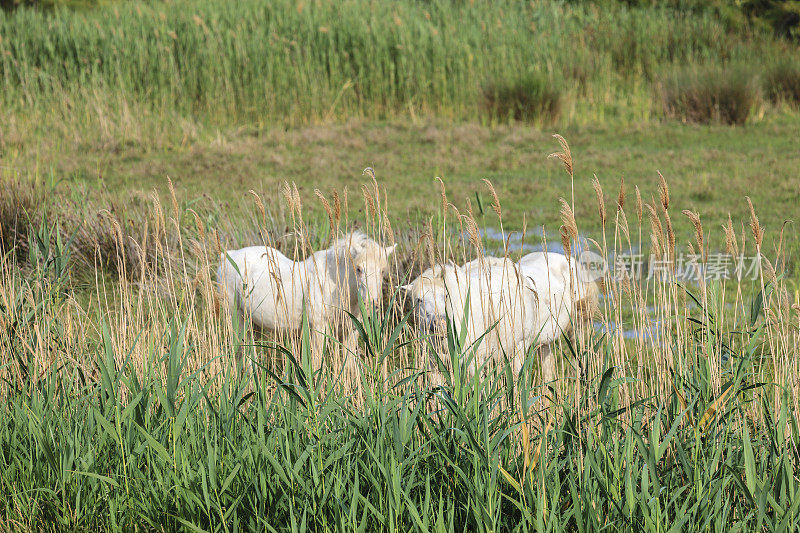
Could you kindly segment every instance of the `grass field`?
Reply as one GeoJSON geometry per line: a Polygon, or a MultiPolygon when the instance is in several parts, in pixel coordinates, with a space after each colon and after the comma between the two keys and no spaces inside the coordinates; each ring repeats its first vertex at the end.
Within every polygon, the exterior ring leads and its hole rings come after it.
{"type": "Polygon", "coordinates": [[[691,1],[663,5],[614,2],[370,2],[177,0],[168,2],[117,2],[80,8],[0,11],[0,530],[275,531],[792,531],[800,527],[800,368],[800,219],[800,69],[797,43],[730,15],[739,11],[691,1]],[[588,247],[610,262],[629,253],[651,254],[666,265],[664,278],[606,277],[596,315],[557,342],[559,380],[544,386],[538,358],[532,351],[518,376],[501,363],[470,379],[465,370],[472,352],[451,328],[438,351],[408,316],[412,306],[395,287],[431,264],[502,252],[501,238],[526,228],[525,243],[540,244],[542,225],[551,248],[588,247]],[[380,313],[359,312],[338,326],[358,332],[355,355],[331,328],[321,369],[313,369],[308,327],[292,334],[255,333],[239,340],[237,319],[218,301],[214,275],[221,249],[269,242],[300,256],[356,226],[386,245],[397,243],[380,313]],[[716,255],[756,259],[755,275],[711,279],[716,255]],[[696,258],[693,280],[679,277],[687,253],[696,258]],[[358,376],[342,371],[349,356],[358,358],[358,376]],[[569,151],[552,136],[564,135],[569,151]]]}

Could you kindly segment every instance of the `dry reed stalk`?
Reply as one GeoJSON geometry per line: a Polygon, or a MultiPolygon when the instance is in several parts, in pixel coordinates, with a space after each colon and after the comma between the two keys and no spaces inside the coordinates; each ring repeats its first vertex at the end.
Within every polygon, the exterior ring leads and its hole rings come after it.
{"type": "Polygon", "coordinates": [[[621,212],[624,208],[624,205],[626,197],[624,182],[624,177],[620,177],[620,184],[618,196],[617,201],[617,210],[621,212]]]}
{"type": "Polygon", "coordinates": [[[660,171],[657,172],[659,179],[658,189],[659,191],[660,200],[662,207],[665,211],[668,210],[670,201],[669,190],[667,183],[660,171]]]}
{"type": "Polygon", "coordinates": [[[571,188],[571,204],[574,210],[575,201],[574,190],[574,171],[572,155],[567,141],[560,135],[554,133],[553,137],[558,141],[561,148],[561,152],[556,152],[549,155],[548,158],[554,158],[561,161],[567,174],[570,176],[571,188]]]}
{"type": "Polygon", "coordinates": [[[683,210],[682,212],[690,221],[694,227],[695,231],[697,245],[699,250],[702,261],[705,263],[707,259],[707,254],[704,243],[704,238],[702,224],[700,220],[699,214],[693,212],[689,210],[683,210]]]}
{"type": "Polygon", "coordinates": [[[571,258],[571,246],[570,233],[567,227],[562,224],[559,229],[560,236],[563,249],[564,249],[564,253],[567,258],[571,258]]]}
{"type": "Polygon", "coordinates": [[[567,174],[571,176],[573,175],[573,162],[569,146],[566,140],[560,134],[554,134],[553,136],[558,142],[561,148],[561,152],[555,152],[548,155],[548,158],[554,158],[561,161],[567,174]]]}
{"type": "Polygon", "coordinates": [[[262,200],[258,194],[251,188],[248,193],[253,196],[255,202],[261,216],[262,222],[264,227],[266,227],[266,212],[265,207],[262,200]]]}
{"type": "Polygon", "coordinates": [[[651,226],[651,237],[652,253],[657,257],[662,258],[665,256],[663,245],[665,241],[663,229],[660,219],[653,204],[649,203],[644,203],[646,209],[647,209],[651,226]]]}
{"type": "Polygon", "coordinates": [[[641,225],[643,217],[643,204],[639,188],[635,185],[636,205],[636,211],[639,224],[641,225]]]}
{"type": "Polygon", "coordinates": [[[728,214],[728,220],[727,224],[723,226],[723,229],[725,234],[726,250],[726,254],[730,255],[735,257],[739,255],[738,250],[739,250],[737,240],[733,226],[731,216],[732,215],[728,214]]]}
{"type": "Polygon", "coordinates": [[[482,181],[486,184],[489,189],[491,195],[493,200],[491,206],[499,218],[502,219],[502,213],[499,198],[490,180],[484,178],[482,181]]]}
{"type": "Polygon", "coordinates": [[[173,183],[169,176],[167,176],[167,180],[170,197],[173,210],[173,216],[176,224],[179,224],[180,218],[180,213],[177,200],[176,193],[173,183]]]}
{"type": "Polygon", "coordinates": [[[334,217],[338,230],[338,227],[341,221],[341,200],[339,195],[338,190],[334,189],[332,194],[333,202],[333,209],[334,217]]]}
{"type": "Polygon", "coordinates": [[[749,196],[745,197],[749,207],[751,217],[750,218],[750,225],[751,229],[756,245],[757,249],[760,251],[763,239],[764,231],[760,225],[758,217],[756,215],[753,204],[749,196]]]}
{"type": "Polygon", "coordinates": [[[314,189],[315,194],[321,203],[328,216],[329,223],[330,229],[330,240],[334,239],[336,235],[336,228],[334,218],[334,214],[330,204],[323,194],[319,189],[314,189]]]}
{"type": "Polygon", "coordinates": [[[561,198],[559,200],[561,204],[560,216],[562,221],[563,226],[569,237],[577,242],[578,234],[577,225],[575,219],[574,213],[572,209],[565,199],[561,198]]]}
{"type": "Polygon", "coordinates": [[[483,251],[482,241],[480,233],[479,227],[475,219],[470,216],[464,216],[465,224],[467,228],[467,232],[469,236],[469,241],[475,249],[480,257],[483,251]]]}
{"type": "Polygon", "coordinates": [[[441,209],[443,214],[446,214],[448,202],[447,199],[445,186],[443,181],[441,177],[437,176],[437,177],[433,178],[438,181],[440,186],[441,202],[441,209]]]}
{"type": "Polygon", "coordinates": [[[606,213],[604,201],[604,195],[598,179],[595,174],[592,180],[592,186],[595,192],[598,207],[598,211],[602,226],[605,227],[606,219],[606,213]]]}

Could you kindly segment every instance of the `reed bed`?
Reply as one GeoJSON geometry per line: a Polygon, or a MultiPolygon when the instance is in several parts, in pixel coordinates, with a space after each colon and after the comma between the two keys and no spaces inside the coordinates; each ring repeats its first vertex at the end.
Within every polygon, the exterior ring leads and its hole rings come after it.
{"type": "Polygon", "coordinates": [[[132,142],[153,148],[185,142],[204,131],[213,137],[217,128],[237,127],[259,131],[272,125],[322,123],[341,120],[434,117],[489,122],[519,119],[539,123],[581,124],[614,121],[633,123],[662,117],[661,104],[652,95],[651,82],[677,65],[712,64],[724,69],[732,61],[749,66],[754,74],[761,71],[762,57],[791,59],[798,51],[764,31],[731,28],[711,10],[684,11],[668,6],[634,7],[618,1],[596,6],[587,3],[463,2],[335,2],[281,0],[267,3],[250,0],[227,2],[181,0],[161,3],[123,2],[81,10],[22,8],[0,14],[0,98],[5,132],[0,132],[0,146],[12,148],[33,135],[52,136],[82,145],[87,143],[123,147],[132,142]]]}
{"type": "MultiPolygon", "coordinates": [[[[716,251],[710,248],[712,222],[670,203],[668,180],[658,174],[659,198],[642,198],[637,187],[623,182],[613,196],[595,184],[602,233],[583,239],[569,191],[562,202],[562,247],[574,254],[589,248],[610,263],[645,250],[659,260],[659,275],[646,279],[617,271],[602,278],[605,293],[593,324],[576,323],[574,333],[558,341],[558,382],[543,387],[534,353],[517,377],[502,363],[468,379],[464,368],[470,352],[450,327],[440,349],[408,319],[409,302],[394,288],[429,265],[495,253],[518,257],[502,224],[502,199],[485,183],[503,240],[498,249],[482,235],[471,204],[459,211],[441,179],[439,214],[412,228],[396,228],[378,178],[368,169],[361,192],[316,191],[326,218],[309,223],[295,186],[286,183],[279,203],[252,192],[248,219],[226,223],[180,201],[180,191],[150,198],[135,233],[123,233],[124,222],[110,223],[118,243],[107,253],[95,245],[95,266],[74,260],[81,246],[63,222],[32,219],[24,253],[9,245],[0,262],[0,395],[0,523],[10,529],[360,530],[582,531],[587,530],[791,530],[798,526],[798,357],[800,305],[793,300],[780,246],[771,258],[762,247],[764,232],[752,203],[750,220],[725,222],[726,255],[755,258],[756,271],[717,281],[709,275],[716,251]],[[345,317],[345,324],[359,333],[354,354],[333,336],[326,344],[322,370],[312,369],[308,325],[286,336],[254,331],[240,343],[235,320],[219,302],[213,277],[221,249],[258,242],[279,246],[287,255],[301,257],[356,225],[385,244],[399,243],[382,310],[345,317]],[[687,217],[696,229],[691,242],[681,243],[672,228],[677,217],[687,217]],[[698,282],[681,281],[683,249],[691,252],[698,282]],[[358,357],[358,374],[342,372],[345,357],[358,357]],[[363,217],[351,219],[353,202],[364,202],[363,217]],[[140,250],[137,268],[124,250],[140,250]],[[234,230],[245,222],[252,230],[234,230]]],[[[574,161],[567,142],[562,137],[554,158],[574,183],[574,161]]]]}

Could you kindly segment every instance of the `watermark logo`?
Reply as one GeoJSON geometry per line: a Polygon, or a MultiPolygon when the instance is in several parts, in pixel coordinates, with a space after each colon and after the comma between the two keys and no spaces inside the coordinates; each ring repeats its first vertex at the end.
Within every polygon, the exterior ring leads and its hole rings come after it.
{"type": "Polygon", "coordinates": [[[693,282],[732,279],[744,280],[742,279],[757,280],[761,271],[760,256],[736,256],[720,253],[709,254],[705,259],[699,254],[677,254],[674,259],[653,255],[635,254],[616,254],[607,261],[597,253],[585,251],[579,255],[578,260],[583,267],[588,281],[595,281],[606,278],[617,281],[628,280],[666,280],[693,282]]]}

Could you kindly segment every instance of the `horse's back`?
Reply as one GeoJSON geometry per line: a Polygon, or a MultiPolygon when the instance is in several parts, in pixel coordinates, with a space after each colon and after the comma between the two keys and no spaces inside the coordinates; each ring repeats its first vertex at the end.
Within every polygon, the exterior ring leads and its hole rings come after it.
{"type": "Polygon", "coordinates": [[[276,319],[275,305],[279,294],[283,297],[282,280],[286,275],[293,276],[292,268],[295,263],[277,250],[263,246],[252,246],[239,249],[226,251],[221,254],[220,263],[217,273],[217,280],[229,306],[237,306],[242,311],[247,310],[257,325],[271,329],[282,326],[281,321],[276,319]]]}

